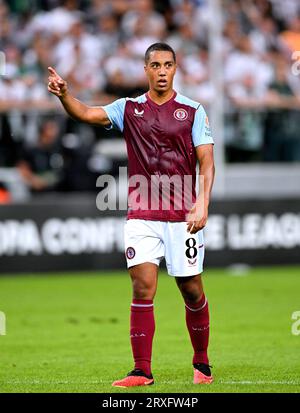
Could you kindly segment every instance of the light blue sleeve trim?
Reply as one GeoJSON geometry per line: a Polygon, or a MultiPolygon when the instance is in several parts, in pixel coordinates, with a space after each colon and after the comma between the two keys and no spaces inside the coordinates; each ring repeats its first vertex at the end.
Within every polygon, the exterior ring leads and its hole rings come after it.
{"type": "Polygon", "coordinates": [[[126,102],[126,98],[121,98],[116,100],[110,104],[101,107],[105,110],[105,111],[111,123],[111,125],[105,129],[110,129],[114,128],[119,130],[123,133],[124,125],[124,115],[126,102]]]}
{"type": "Polygon", "coordinates": [[[203,106],[200,105],[198,109],[196,110],[192,130],[192,139],[195,147],[200,145],[207,144],[214,144],[208,120],[208,118],[204,109],[203,106]]]}
{"type": "Polygon", "coordinates": [[[179,103],[184,104],[188,106],[192,107],[196,109],[200,106],[200,103],[193,100],[183,95],[179,94],[178,93],[174,100],[175,101],[179,103]]]}
{"type": "Polygon", "coordinates": [[[146,94],[145,92],[145,94],[138,96],[134,98],[127,98],[127,100],[129,100],[133,102],[141,103],[145,103],[147,101],[146,94]]]}

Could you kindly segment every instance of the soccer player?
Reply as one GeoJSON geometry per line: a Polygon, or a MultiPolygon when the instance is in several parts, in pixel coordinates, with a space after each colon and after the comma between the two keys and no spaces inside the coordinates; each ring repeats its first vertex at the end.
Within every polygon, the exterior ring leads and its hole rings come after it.
{"type": "Polygon", "coordinates": [[[157,286],[159,262],[165,257],[168,272],[175,280],[185,302],[186,322],[194,352],[192,362],[194,369],[194,384],[209,383],[213,381],[207,352],[209,339],[209,317],[208,302],[204,293],[201,275],[203,268],[204,248],[203,229],[207,221],[210,196],[214,178],[213,142],[206,113],[202,105],[174,91],[173,81],[176,70],[176,56],[172,48],[164,43],[155,43],[148,48],[145,54],[145,72],[149,82],[148,92],[136,98],[121,98],[108,105],[101,107],[90,107],[73,98],[68,90],[67,83],[49,66],[48,90],[59,98],[67,113],[77,120],[122,131],[127,145],[129,173],[128,214],[125,226],[125,251],[133,292],[130,322],[130,336],[135,368],[123,378],[114,382],[113,386],[125,387],[149,385],[154,383],[151,368],[152,344],[155,327],[153,302],[157,286]],[[198,196],[195,189],[197,160],[199,164],[199,183],[203,184],[198,196]],[[190,194],[192,202],[180,202],[190,194]],[[135,185],[137,180],[140,186],[138,196],[135,185]],[[168,190],[163,185],[168,181],[169,185],[168,190]]]}

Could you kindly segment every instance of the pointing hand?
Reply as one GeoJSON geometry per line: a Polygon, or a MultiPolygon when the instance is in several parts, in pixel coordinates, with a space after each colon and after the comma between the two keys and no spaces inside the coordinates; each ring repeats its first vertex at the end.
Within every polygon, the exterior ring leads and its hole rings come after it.
{"type": "Polygon", "coordinates": [[[48,91],[52,93],[56,96],[59,97],[63,97],[66,95],[67,91],[67,82],[60,77],[57,73],[52,67],[48,67],[49,74],[48,81],[48,91]]]}

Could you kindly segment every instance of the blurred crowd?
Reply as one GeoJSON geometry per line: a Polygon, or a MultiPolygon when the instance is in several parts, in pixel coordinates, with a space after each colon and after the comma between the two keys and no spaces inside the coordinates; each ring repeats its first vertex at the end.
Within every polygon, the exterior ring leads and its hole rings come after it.
{"type": "MultiPolygon", "coordinates": [[[[152,42],[163,41],[169,43],[177,52],[178,68],[175,84],[176,90],[204,104],[208,112],[218,97],[210,75],[209,44],[209,26],[212,22],[207,0],[0,0],[0,51],[5,52],[6,64],[5,76],[0,76],[0,167],[17,164],[24,179],[33,190],[59,187],[72,189],[72,183],[66,183],[66,160],[62,153],[63,142],[76,141],[82,154],[82,135],[87,136],[87,154],[106,132],[76,125],[58,113],[58,100],[47,92],[47,67],[51,64],[66,79],[73,94],[88,103],[105,104],[119,97],[137,95],[148,89],[143,68],[144,51],[152,42]],[[64,185],[56,176],[44,182],[38,179],[39,168],[35,158],[41,158],[41,146],[46,154],[46,170],[53,170],[50,157],[56,153],[56,168],[64,168],[64,185]],[[46,142],[40,137],[46,132],[56,136],[53,143],[46,142]]],[[[300,0],[222,0],[222,66],[225,94],[225,128],[226,158],[228,162],[261,161],[300,161],[300,74],[297,75],[297,53],[300,49],[300,0]]],[[[86,167],[89,157],[82,162],[86,167]]]]}

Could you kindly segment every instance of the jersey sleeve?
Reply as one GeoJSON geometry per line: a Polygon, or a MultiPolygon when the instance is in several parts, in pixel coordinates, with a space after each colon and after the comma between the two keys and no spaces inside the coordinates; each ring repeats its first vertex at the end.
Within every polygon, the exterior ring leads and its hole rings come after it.
{"type": "Polygon", "coordinates": [[[203,107],[200,105],[195,114],[194,121],[192,129],[192,137],[193,143],[195,147],[200,145],[207,144],[214,144],[213,138],[212,137],[210,128],[207,115],[203,107]]]}
{"type": "Polygon", "coordinates": [[[116,100],[110,104],[101,107],[105,110],[105,111],[109,119],[111,124],[107,129],[111,129],[112,128],[117,129],[123,132],[124,126],[124,115],[126,100],[126,98],[121,98],[116,100]]]}

